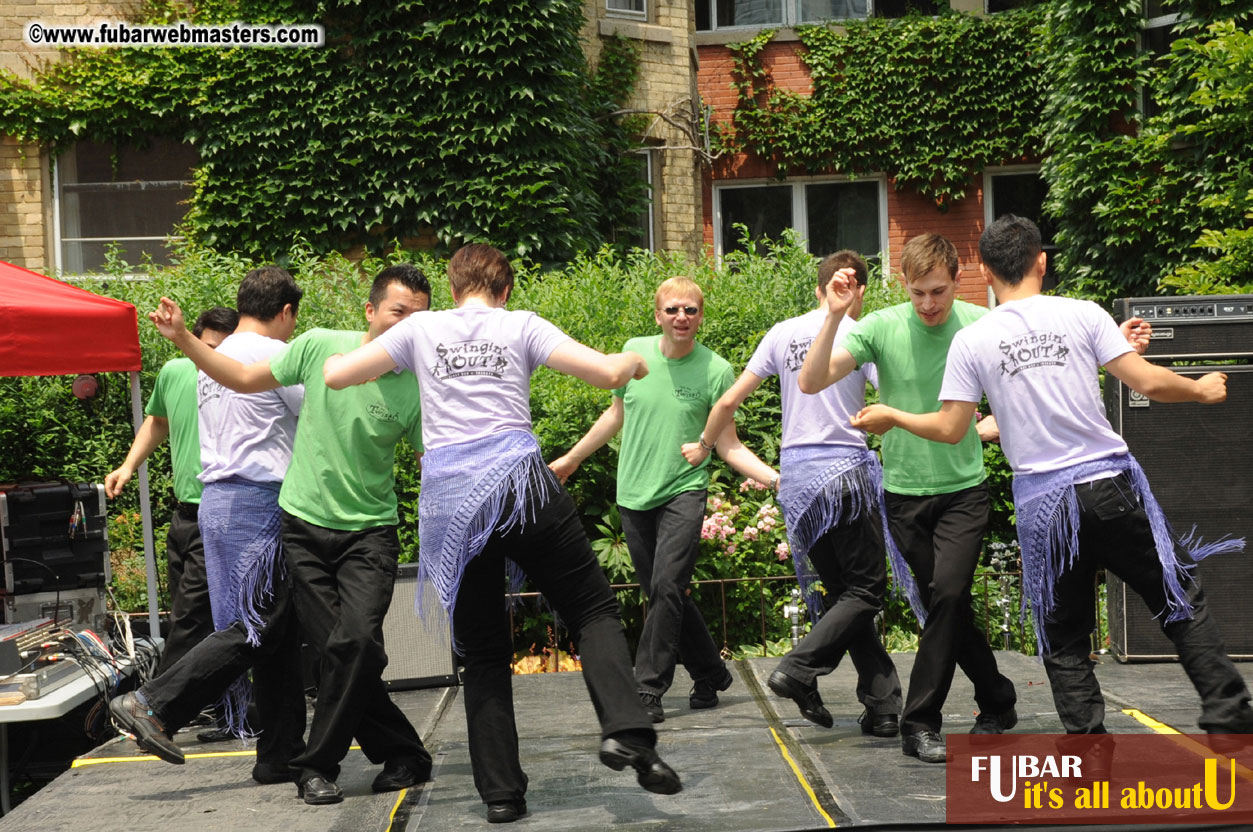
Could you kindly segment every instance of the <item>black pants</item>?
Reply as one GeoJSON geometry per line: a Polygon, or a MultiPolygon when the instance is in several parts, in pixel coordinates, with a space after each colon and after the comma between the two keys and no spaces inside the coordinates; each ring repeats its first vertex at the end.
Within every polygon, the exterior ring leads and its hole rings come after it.
{"type": "Polygon", "coordinates": [[[618,603],[595,557],[568,492],[561,488],[534,517],[506,532],[494,532],[482,553],[466,565],[453,614],[454,633],[464,658],[464,696],[470,755],[475,785],[484,803],[521,800],[528,782],[520,763],[511,684],[511,643],[507,608],[504,600],[506,556],[519,565],[547,599],[574,637],[583,665],[583,676],[601,726],[602,738],[628,731],[638,741],[655,742],[655,732],[636,692],[618,603]]]}
{"type": "Polygon", "coordinates": [[[619,507],[623,531],[638,581],[649,602],[649,607],[635,658],[635,676],[639,691],[661,695],[672,685],[676,666],[680,661],[694,680],[720,681],[727,673],[726,666],[700,612],[687,591],[699,552],[700,532],[706,505],[706,492],[702,490],[681,493],[662,505],[641,511],[619,507]]]}
{"type": "MultiPolygon", "coordinates": [[[[1163,585],[1163,574],[1147,516],[1124,474],[1076,486],[1080,509],[1079,558],[1055,583],[1053,612],[1044,625],[1050,650],[1043,658],[1059,715],[1067,733],[1103,733],[1104,702],[1090,656],[1090,635],[1094,626],[1094,571],[1102,567],[1123,579],[1155,611],[1166,610],[1167,600],[1163,585]]],[[[1165,634],[1175,644],[1181,664],[1203,701],[1199,726],[1210,732],[1253,732],[1253,715],[1249,708],[1250,694],[1239,672],[1230,660],[1199,583],[1191,580],[1186,587],[1194,615],[1190,620],[1165,623],[1165,613],[1159,619],[1165,634]]]]}
{"type": "Polygon", "coordinates": [[[289,580],[275,576],[272,595],[265,605],[259,645],[249,644],[241,621],[209,635],[163,673],[143,686],[140,691],[149,706],[170,731],[177,730],[197,715],[205,706],[218,699],[241,674],[252,668],[253,696],[257,708],[261,731],[257,743],[257,761],[277,766],[287,765],[304,748],[305,707],[298,652],[299,642],[292,607],[289,580]]]}
{"type": "Polygon", "coordinates": [[[948,494],[915,496],[886,493],[886,503],[890,530],[915,577],[927,614],[911,676],[901,727],[902,733],[942,729],[942,709],[950,689],[955,668],[959,665],[974,685],[976,702],[982,712],[1000,713],[1014,706],[1017,697],[1011,681],[999,672],[993,652],[974,623],[971,589],[989,515],[989,499],[983,484],[948,494]]]}
{"type": "Polygon", "coordinates": [[[171,602],[169,627],[162,656],[155,673],[160,676],[204,638],[214,632],[203,545],[198,524],[198,505],[193,503],[179,503],[172,516],[166,540],[167,558],[167,584],[171,602]]]}
{"type": "Polygon", "coordinates": [[[281,515],[284,553],[293,584],[295,608],[302,635],[319,656],[319,689],[306,750],[291,762],[300,782],[316,774],[334,780],[355,735],[366,757],[375,763],[397,761],[417,772],[429,770],[431,758],[409,720],[392,701],[381,678],[388,661],[383,642],[383,622],[391,602],[400,546],[394,525],[358,531],[342,531],[316,526],[286,512],[281,515]]]}
{"type": "MultiPolygon", "coordinates": [[[[887,584],[884,545],[880,519],[877,511],[866,510],[858,517],[840,524],[826,532],[809,551],[809,558],[822,582],[828,603],[826,611],[808,634],[778,665],[778,670],[807,685],[815,685],[817,677],[833,672],[847,651],[858,672],[857,696],[860,702],[874,713],[899,715],[901,711],[901,685],[895,666],[880,641],[874,627],[874,618],[881,608],[887,584]]],[[[852,501],[846,492],[842,498],[843,517],[852,510],[852,501]]]]}

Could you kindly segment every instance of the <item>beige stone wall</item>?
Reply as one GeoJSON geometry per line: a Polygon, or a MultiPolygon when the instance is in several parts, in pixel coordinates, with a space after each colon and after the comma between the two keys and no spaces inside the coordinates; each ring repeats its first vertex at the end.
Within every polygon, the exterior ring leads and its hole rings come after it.
{"type": "MultiPolygon", "coordinates": [[[[0,138],[0,259],[37,271],[48,272],[56,266],[52,251],[52,197],[50,187],[49,162],[38,146],[21,144],[8,136],[0,138]]],[[[96,21],[131,19],[135,9],[135,0],[114,0],[110,2],[73,2],[69,0],[0,0],[0,66],[22,78],[30,78],[32,69],[42,62],[57,60],[58,50],[45,48],[35,49],[24,42],[23,33],[27,23],[37,21],[49,26],[90,24],[96,21]]]]}
{"type": "MultiPolygon", "coordinates": [[[[628,107],[690,123],[700,104],[696,92],[696,60],[691,5],[688,0],[648,0],[648,16],[646,21],[619,17],[607,13],[604,0],[587,0],[585,7],[587,22],[584,29],[585,51],[593,67],[600,55],[602,38],[616,35],[631,39],[639,46],[640,74],[628,107]]],[[[658,149],[654,152],[654,245],[658,250],[681,251],[694,258],[702,251],[702,218],[701,161],[698,154],[689,148],[693,138],[655,114],[646,133],[647,142],[658,149]]]]}

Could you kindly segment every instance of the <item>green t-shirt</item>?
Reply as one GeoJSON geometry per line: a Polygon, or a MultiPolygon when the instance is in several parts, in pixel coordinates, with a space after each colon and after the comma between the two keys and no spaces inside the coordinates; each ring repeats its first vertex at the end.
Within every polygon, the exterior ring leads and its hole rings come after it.
{"type": "MultiPolygon", "coordinates": [[[[956,332],[986,314],[987,309],[957,300],[946,323],[930,328],[919,319],[910,301],[877,311],[860,321],[839,344],[847,349],[859,365],[873,361],[878,371],[880,401],[890,406],[911,413],[928,413],[940,410],[938,396],[943,379],[949,347],[956,332]]],[[[899,428],[890,431],[883,436],[882,451],[885,490],[903,495],[929,495],[950,493],[977,485],[985,479],[981,444],[972,423],[964,438],[956,445],[928,441],[899,428]]]]}
{"type": "Polygon", "coordinates": [[[201,471],[198,419],[197,385],[198,369],[188,357],[169,360],[159,371],[152,394],[145,409],[146,415],[168,419],[173,473],[173,486],[176,499],[181,502],[199,504],[203,486],[198,477],[201,471]]]}
{"type": "Polygon", "coordinates": [[[702,345],[696,344],[691,353],[675,361],[661,355],[660,335],[630,339],[623,350],[637,352],[647,360],[649,372],[643,380],[632,380],[613,393],[624,400],[624,421],[617,476],[617,504],[629,509],[646,510],[661,505],[680,493],[708,488],[708,459],[698,467],[691,466],[682,455],[680,445],[698,440],[713,404],[734,382],[734,373],[729,363],[702,345]]]}
{"type": "Polygon", "coordinates": [[[395,445],[405,435],[416,450],[421,450],[418,380],[409,372],[389,372],[374,381],[336,391],[325,386],[322,367],[329,356],[350,351],[363,344],[363,333],[317,329],[302,334],[269,360],[271,373],[283,385],[304,384],[305,394],[293,447],[292,460],[280,490],[279,505],[286,511],[310,523],[327,528],[353,531],[398,523],[394,476],[395,445]]]}

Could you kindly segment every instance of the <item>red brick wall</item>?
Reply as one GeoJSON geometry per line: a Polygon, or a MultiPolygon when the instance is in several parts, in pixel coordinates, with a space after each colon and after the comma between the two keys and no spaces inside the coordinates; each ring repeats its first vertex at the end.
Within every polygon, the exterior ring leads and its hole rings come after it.
{"type": "MultiPolygon", "coordinates": [[[[927,232],[943,234],[955,243],[959,256],[960,297],[964,300],[982,305],[987,303],[986,287],[978,271],[977,240],[983,229],[982,176],[976,176],[965,196],[941,213],[932,201],[907,188],[899,193],[890,179],[887,185],[888,241],[892,272],[899,276],[900,250],[909,238],[927,232]]],[[[714,121],[727,121],[737,102],[731,74],[733,65],[731,53],[724,46],[700,46],[698,88],[705,104],[712,106],[714,121]]],[[[774,176],[777,168],[771,162],[746,154],[738,154],[718,160],[703,176],[704,242],[712,253],[714,242],[712,189],[715,182],[739,179],[766,179],[774,176]]],[[[763,52],[763,63],[770,71],[772,80],[777,87],[804,93],[811,92],[811,83],[807,70],[796,53],[799,43],[769,43],[763,52]]]]}

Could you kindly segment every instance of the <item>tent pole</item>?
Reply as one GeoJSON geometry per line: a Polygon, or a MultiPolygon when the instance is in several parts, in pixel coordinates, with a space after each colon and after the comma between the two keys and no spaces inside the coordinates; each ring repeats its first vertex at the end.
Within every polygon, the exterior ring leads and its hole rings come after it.
{"type": "MultiPolygon", "coordinates": [[[[146,573],[150,635],[154,640],[161,636],[159,620],[158,588],[153,537],[153,524],[147,462],[145,461],[138,469],[144,551],[146,573]]],[[[136,434],[141,427],[143,419],[139,373],[135,371],[129,372],[133,422],[136,434]]]]}

